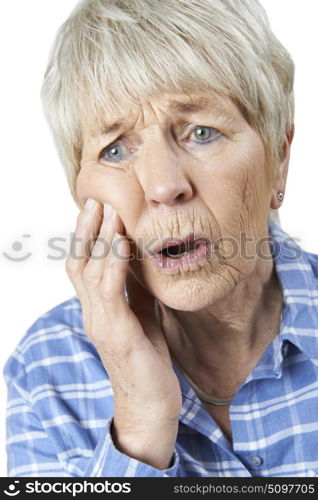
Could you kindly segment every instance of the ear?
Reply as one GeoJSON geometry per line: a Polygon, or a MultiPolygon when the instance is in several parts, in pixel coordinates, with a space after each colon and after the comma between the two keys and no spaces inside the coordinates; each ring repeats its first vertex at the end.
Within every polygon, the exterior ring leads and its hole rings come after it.
{"type": "Polygon", "coordinates": [[[281,193],[285,194],[286,184],[288,172],[290,153],[291,146],[294,135],[294,124],[288,133],[285,137],[282,146],[281,154],[280,159],[280,163],[272,191],[271,206],[272,209],[279,209],[282,203],[277,200],[277,193],[281,192],[281,193]]]}

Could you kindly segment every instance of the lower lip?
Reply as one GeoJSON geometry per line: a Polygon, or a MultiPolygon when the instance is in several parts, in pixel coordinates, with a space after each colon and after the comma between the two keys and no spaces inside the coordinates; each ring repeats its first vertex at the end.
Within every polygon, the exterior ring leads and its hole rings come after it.
{"type": "Polygon", "coordinates": [[[185,271],[194,269],[199,263],[208,258],[210,254],[211,245],[204,242],[199,245],[194,249],[192,251],[185,254],[182,257],[178,258],[167,257],[161,254],[156,254],[152,259],[155,265],[160,269],[168,272],[172,272],[181,270],[185,271]]]}

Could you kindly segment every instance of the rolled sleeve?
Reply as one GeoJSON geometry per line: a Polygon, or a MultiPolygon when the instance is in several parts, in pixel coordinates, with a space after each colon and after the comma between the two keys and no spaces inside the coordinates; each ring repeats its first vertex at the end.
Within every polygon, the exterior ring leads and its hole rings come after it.
{"type": "Polygon", "coordinates": [[[162,470],[157,469],[134,458],[128,456],[118,450],[114,445],[111,433],[111,427],[113,418],[109,418],[107,424],[106,431],[103,437],[99,440],[95,449],[94,454],[84,472],[84,475],[90,477],[175,477],[178,475],[179,463],[179,455],[175,448],[170,467],[166,469],[162,470]]]}

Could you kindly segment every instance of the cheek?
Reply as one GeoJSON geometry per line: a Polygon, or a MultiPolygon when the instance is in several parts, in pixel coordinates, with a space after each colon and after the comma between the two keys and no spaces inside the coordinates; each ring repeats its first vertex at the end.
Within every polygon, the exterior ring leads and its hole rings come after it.
{"type": "Polygon", "coordinates": [[[133,232],[133,228],[135,227],[138,215],[138,211],[142,209],[142,194],[138,185],[134,179],[122,171],[111,170],[107,170],[101,166],[93,165],[85,165],[81,170],[77,178],[76,185],[76,191],[81,203],[87,198],[92,198],[103,204],[108,203],[113,207],[121,218],[128,232],[133,232]]]}
{"type": "Polygon", "coordinates": [[[197,175],[197,187],[201,197],[209,209],[218,226],[230,233],[236,233],[239,228],[245,227],[252,223],[253,218],[263,215],[267,215],[267,184],[264,147],[258,143],[248,148],[236,144],[227,150],[226,154],[214,159],[213,163],[208,161],[202,162],[199,175],[197,175]]]}

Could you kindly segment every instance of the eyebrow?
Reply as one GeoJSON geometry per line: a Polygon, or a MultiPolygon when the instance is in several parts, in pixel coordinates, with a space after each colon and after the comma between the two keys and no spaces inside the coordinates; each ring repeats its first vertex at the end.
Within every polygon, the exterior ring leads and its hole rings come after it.
{"type": "Polygon", "coordinates": [[[119,130],[125,125],[125,121],[121,121],[123,122],[117,122],[111,123],[107,125],[105,124],[100,132],[100,133],[102,136],[106,136],[119,130]]]}
{"type": "Polygon", "coordinates": [[[205,110],[207,105],[210,102],[206,99],[201,99],[197,102],[188,102],[173,101],[169,104],[171,109],[179,114],[189,114],[204,110],[205,110]]]}
{"type": "MultiPolygon", "coordinates": [[[[214,103],[209,100],[205,98],[201,98],[195,102],[190,102],[172,101],[168,104],[170,109],[175,112],[179,115],[183,115],[192,114],[197,112],[206,110],[207,104],[219,114],[219,115],[228,117],[228,113],[218,104],[214,103]]],[[[126,119],[121,119],[123,120],[107,124],[104,124],[100,134],[103,137],[119,131],[124,127],[128,125],[129,121],[126,119]]]]}

